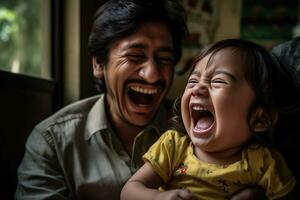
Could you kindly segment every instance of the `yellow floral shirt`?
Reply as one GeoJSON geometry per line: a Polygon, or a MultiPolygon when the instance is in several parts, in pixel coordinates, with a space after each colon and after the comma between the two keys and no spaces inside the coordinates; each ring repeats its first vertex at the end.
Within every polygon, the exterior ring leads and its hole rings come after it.
{"type": "Polygon", "coordinates": [[[286,195],[292,190],[296,183],[296,181],[281,155],[276,150],[260,145],[252,145],[248,147],[243,151],[241,160],[229,165],[223,166],[205,163],[198,159],[194,154],[192,144],[188,136],[173,130],[169,130],[163,134],[160,138],[148,151],[142,158],[151,164],[156,172],[161,176],[166,183],[163,187],[165,190],[183,188],[189,189],[199,199],[211,200],[228,199],[231,195],[239,190],[247,187],[250,185],[257,185],[264,188],[269,199],[275,199],[280,198],[286,195]]]}

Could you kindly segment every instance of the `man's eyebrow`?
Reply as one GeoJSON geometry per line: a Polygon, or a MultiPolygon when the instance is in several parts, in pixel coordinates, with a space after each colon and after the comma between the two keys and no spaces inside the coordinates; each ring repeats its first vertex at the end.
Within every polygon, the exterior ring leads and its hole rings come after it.
{"type": "MultiPolygon", "coordinates": [[[[146,49],[149,47],[145,44],[141,43],[132,43],[125,45],[122,49],[122,50],[135,49],[146,49]]],[[[165,46],[163,46],[159,48],[158,51],[161,52],[168,52],[173,53],[173,49],[171,47],[165,46]]]]}
{"type": "Polygon", "coordinates": [[[122,48],[122,50],[135,49],[146,49],[147,47],[147,45],[140,43],[130,43],[126,45],[122,48]]]}
{"type": "Polygon", "coordinates": [[[236,81],[237,79],[233,74],[227,71],[218,69],[219,70],[214,71],[213,75],[224,74],[228,76],[233,80],[236,81]]]}

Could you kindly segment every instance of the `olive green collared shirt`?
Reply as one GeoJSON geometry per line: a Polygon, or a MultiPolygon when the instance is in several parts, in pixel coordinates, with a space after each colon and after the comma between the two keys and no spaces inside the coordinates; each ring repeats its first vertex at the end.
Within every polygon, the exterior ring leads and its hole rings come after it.
{"type": "Polygon", "coordinates": [[[105,106],[105,94],[82,100],[64,108],[36,126],[30,135],[26,143],[26,151],[24,157],[18,170],[18,183],[15,195],[16,199],[85,199],[99,199],[110,200],[119,199],[120,192],[123,186],[128,179],[143,163],[142,156],[167,128],[167,124],[168,117],[167,106],[161,105],[155,118],[152,123],[136,136],[132,150],[132,154],[129,155],[118,137],[113,131],[106,115],[105,106]]]}

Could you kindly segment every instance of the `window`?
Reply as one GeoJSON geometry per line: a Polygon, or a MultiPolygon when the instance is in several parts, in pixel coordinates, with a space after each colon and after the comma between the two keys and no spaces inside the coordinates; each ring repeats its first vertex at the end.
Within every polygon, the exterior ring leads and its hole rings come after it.
{"type": "Polygon", "coordinates": [[[283,42],[290,40],[293,36],[293,30],[296,26],[298,22],[298,0],[275,0],[277,1],[269,0],[244,0],[242,5],[241,22],[241,38],[244,39],[251,40],[257,43],[263,45],[267,49],[271,50],[275,46],[283,42]]]}
{"type": "Polygon", "coordinates": [[[60,0],[0,0],[0,108],[0,151],[0,175],[1,179],[0,184],[0,199],[13,199],[17,180],[16,174],[17,168],[23,156],[26,138],[36,124],[51,114],[62,106],[62,83],[63,53],[64,49],[63,42],[63,11],[64,1],[60,0]]]}
{"type": "Polygon", "coordinates": [[[51,78],[50,61],[51,56],[50,37],[51,36],[50,27],[51,23],[50,18],[51,11],[50,0],[1,0],[0,5],[0,70],[16,73],[24,74],[49,79],[51,78]]]}

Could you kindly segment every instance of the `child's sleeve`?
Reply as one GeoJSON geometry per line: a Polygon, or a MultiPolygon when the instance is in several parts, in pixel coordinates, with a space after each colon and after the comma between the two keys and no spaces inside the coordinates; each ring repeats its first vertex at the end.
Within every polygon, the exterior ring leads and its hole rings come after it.
{"type": "Polygon", "coordinates": [[[176,139],[177,141],[176,131],[169,130],[162,135],[150,148],[143,156],[144,161],[150,163],[155,171],[160,175],[165,182],[167,182],[172,175],[173,167],[174,156],[176,148],[175,149],[176,139]]]}
{"type": "Polygon", "coordinates": [[[265,188],[267,197],[270,199],[276,199],[281,198],[288,194],[288,193],[292,191],[296,183],[296,181],[291,171],[288,167],[284,159],[279,152],[274,149],[272,149],[264,148],[263,152],[262,152],[264,160],[264,165],[262,171],[264,172],[260,180],[259,181],[259,185],[264,188],[265,188]]]}

